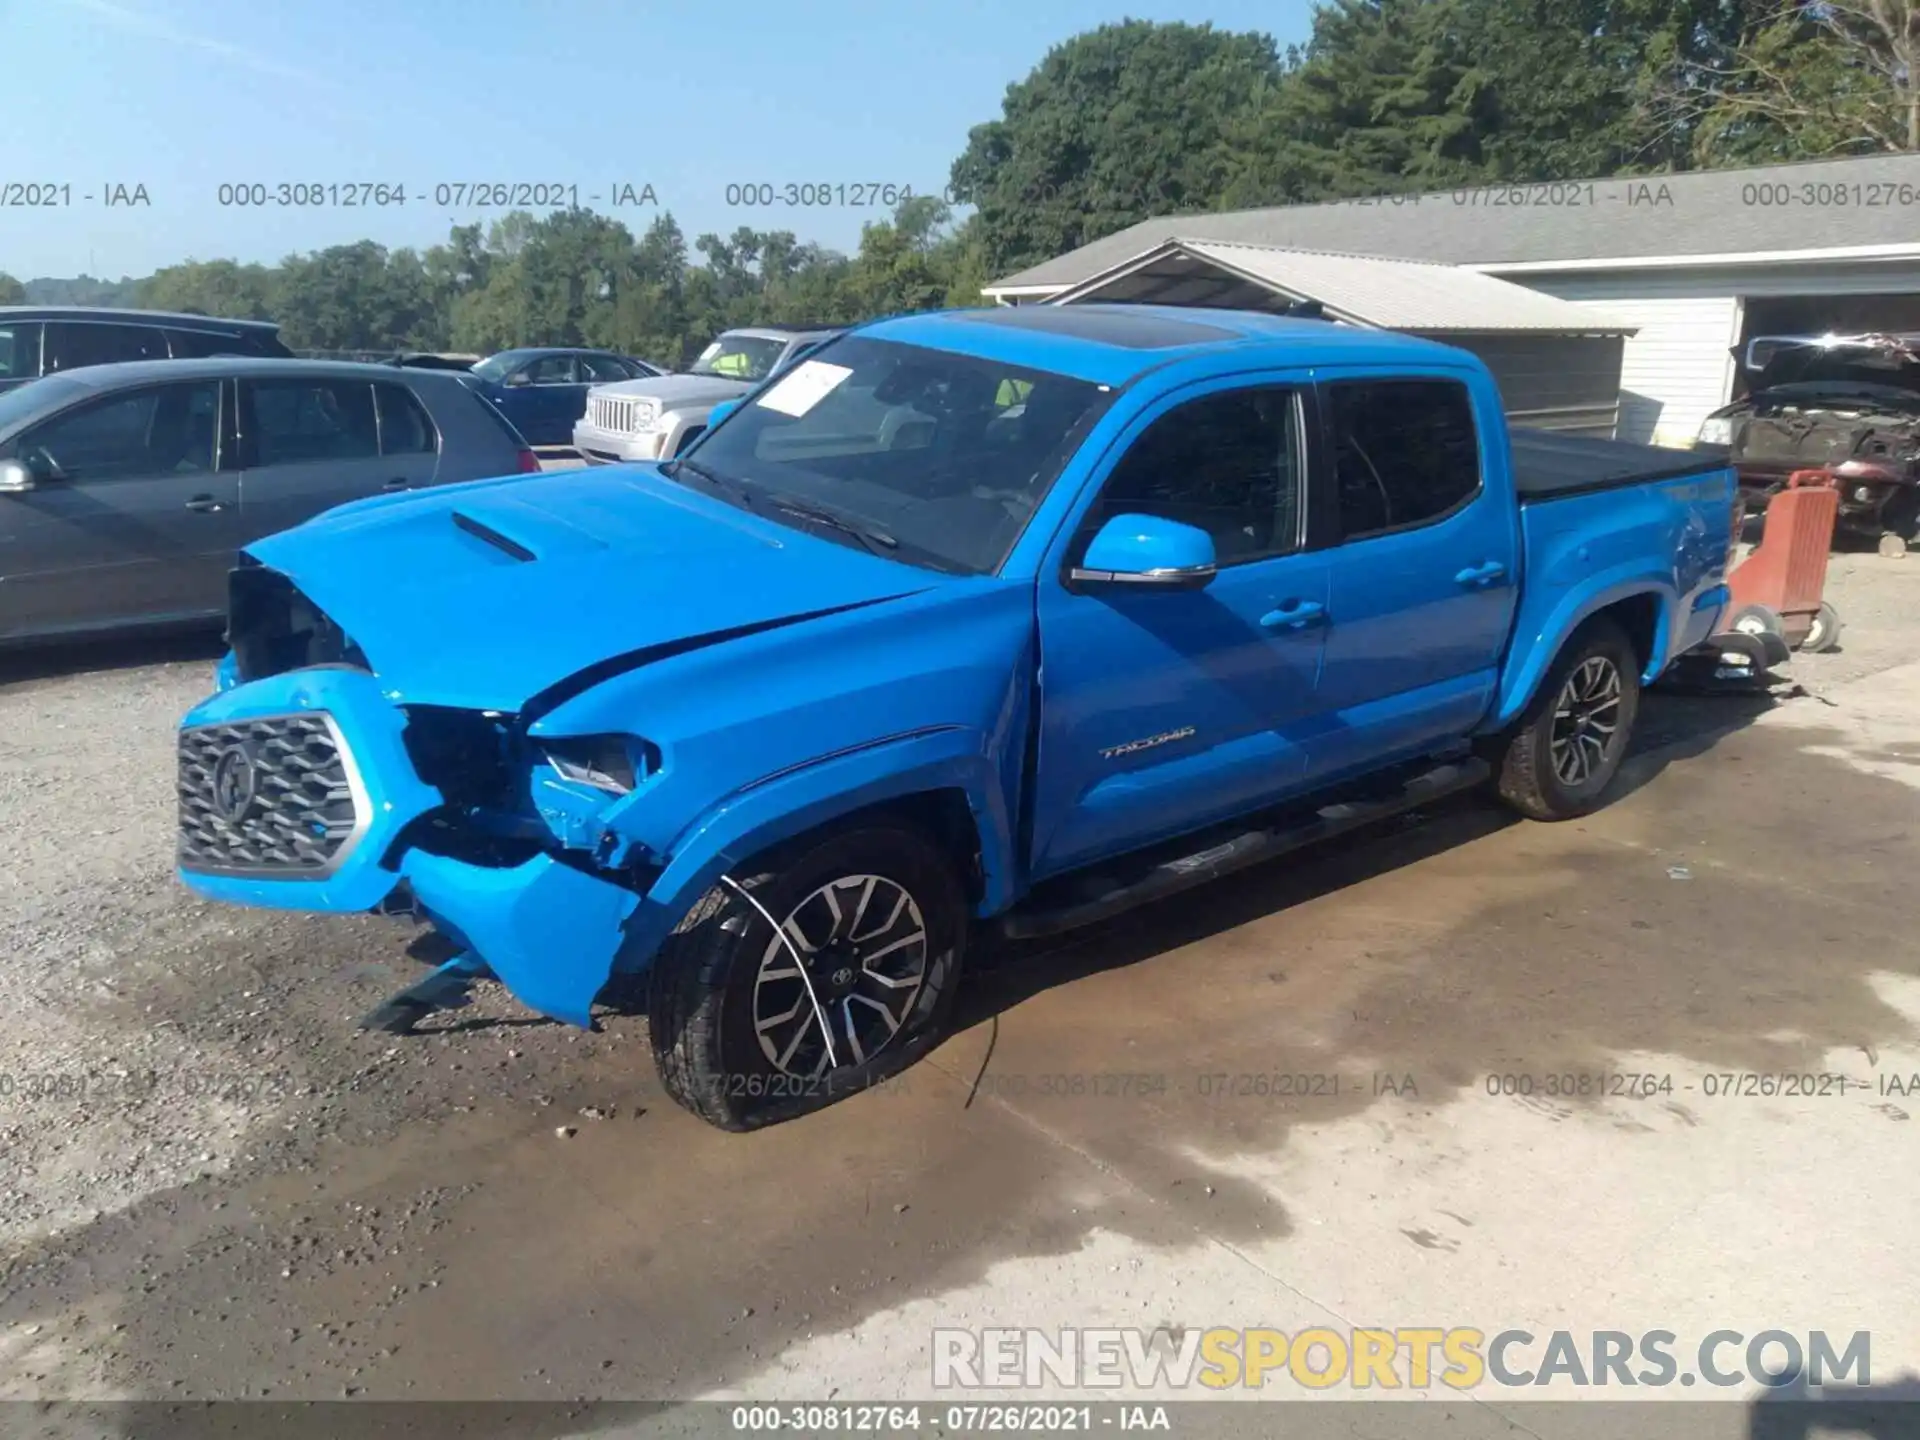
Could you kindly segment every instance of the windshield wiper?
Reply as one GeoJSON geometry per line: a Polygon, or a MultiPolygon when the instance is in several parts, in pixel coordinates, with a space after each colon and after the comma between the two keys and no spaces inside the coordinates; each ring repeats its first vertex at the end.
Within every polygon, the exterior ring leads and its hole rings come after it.
{"type": "Polygon", "coordinates": [[[858,523],[825,508],[782,496],[772,503],[775,510],[813,521],[853,538],[871,553],[890,558],[899,547],[899,540],[883,530],[858,523]]]}
{"type": "Polygon", "coordinates": [[[677,481],[683,471],[698,477],[710,487],[719,491],[743,509],[758,509],[758,503],[752,492],[739,482],[720,475],[709,467],[689,458],[677,458],[660,465],[662,473],[677,481]]]}

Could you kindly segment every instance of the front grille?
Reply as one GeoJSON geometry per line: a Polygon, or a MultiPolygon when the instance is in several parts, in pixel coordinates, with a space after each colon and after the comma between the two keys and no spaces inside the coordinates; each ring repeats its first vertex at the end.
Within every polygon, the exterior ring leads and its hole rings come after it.
{"type": "Polygon", "coordinates": [[[318,711],[184,729],[178,741],[179,859],[183,867],[197,871],[321,876],[332,872],[358,834],[359,820],[345,751],[328,717],[318,711]]]}
{"type": "Polygon", "coordinates": [[[589,396],[590,421],[595,427],[610,433],[631,434],[637,430],[641,406],[637,400],[611,396],[589,396]]]}

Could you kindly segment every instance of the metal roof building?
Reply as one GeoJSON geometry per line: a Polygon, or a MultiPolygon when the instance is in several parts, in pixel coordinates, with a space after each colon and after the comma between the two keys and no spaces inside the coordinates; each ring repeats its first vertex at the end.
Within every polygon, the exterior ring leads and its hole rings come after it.
{"type": "MultiPolygon", "coordinates": [[[[1595,326],[1623,326],[1619,434],[1627,438],[1687,444],[1703,416],[1732,396],[1738,379],[1731,352],[1753,336],[1782,331],[1920,328],[1920,156],[1902,154],[1732,170],[1437,192],[1390,198],[1150,219],[995,282],[985,292],[1004,303],[1068,299],[1178,247],[1258,282],[1282,263],[1225,250],[1209,256],[1200,246],[1347,255],[1441,265],[1501,280],[1585,309],[1595,326]]],[[[1311,260],[1294,260],[1287,273],[1305,285],[1311,260]]],[[[1328,285],[1343,278],[1337,268],[1314,278],[1328,285]]]]}
{"type": "Polygon", "coordinates": [[[1174,238],[1051,297],[1048,303],[1127,302],[1271,310],[1310,300],[1336,323],[1407,332],[1470,350],[1487,362],[1499,383],[1509,413],[1517,423],[1608,437],[1617,429],[1623,343],[1634,327],[1520,285],[1443,264],[1174,238]]]}

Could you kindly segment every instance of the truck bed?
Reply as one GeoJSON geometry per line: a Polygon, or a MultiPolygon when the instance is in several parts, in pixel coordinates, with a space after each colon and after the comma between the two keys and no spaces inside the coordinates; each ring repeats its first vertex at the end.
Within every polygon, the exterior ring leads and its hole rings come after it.
{"type": "Polygon", "coordinates": [[[1521,504],[1525,504],[1719,471],[1727,468],[1727,460],[1684,450],[1516,427],[1510,431],[1516,493],[1521,504]]]}

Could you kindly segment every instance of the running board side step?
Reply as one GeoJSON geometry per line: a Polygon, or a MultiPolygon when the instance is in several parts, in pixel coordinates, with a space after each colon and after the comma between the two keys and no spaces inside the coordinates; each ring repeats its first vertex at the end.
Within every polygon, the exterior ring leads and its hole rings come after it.
{"type": "Polygon", "coordinates": [[[1078,896],[1065,902],[1016,908],[1001,919],[998,930],[1008,939],[1036,938],[1082,927],[1287,853],[1485,783],[1492,773],[1487,760],[1465,756],[1414,774],[1390,794],[1328,803],[1290,823],[1240,832],[1197,851],[1158,861],[1129,879],[1109,872],[1095,871],[1084,877],[1078,896]]]}

